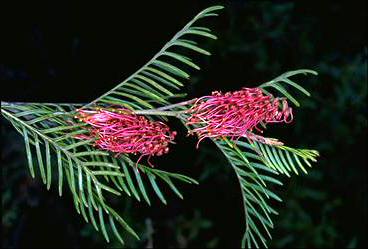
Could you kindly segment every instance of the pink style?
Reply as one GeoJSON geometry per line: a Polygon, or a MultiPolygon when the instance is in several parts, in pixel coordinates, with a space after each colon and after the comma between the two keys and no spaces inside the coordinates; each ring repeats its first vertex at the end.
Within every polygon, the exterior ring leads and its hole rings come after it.
{"type": "Polygon", "coordinates": [[[153,167],[149,160],[152,155],[159,156],[169,152],[168,143],[174,140],[176,133],[175,131],[172,132],[166,124],[158,121],[150,121],[143,116],[137,116],[132,111],[125,109],[114,109],[114,113],[106,110],[100,109],[95,112],[78,110],[78,116],[74,116],[82,122],[89,124],[89,135],[78,135],[74,138],[81,139],[90,139],[95,137],[97,138],[94,142],[94,146],[101,148],[101,149],[117,153],[117,155],[121,153],[131,153],[135,155],[139,153],[141,154],[137,162],[138,163],[143,156],[149,156],[148,163],[153,167]]]}
{"type": "Polygon", "coordinates": [[[218,91],[212,92],[211,96],[204,96],[198,99],[192,107],[187,111],[190,115],[187,119],[186,124],[198,124],[203,126],[190,130],[190,134],[197,133],[199,137],[198,145],[201,140],[207,137],[217,138],[222,137],[231,137],[232,140],[235,137],[239,138],[243,136],[247,137],[252,140],[252,136],[248,136],[246,132],[252,132],[254,128],[261,133],[264,132],[256,126],[262,122],[266,123],[279,122],[291,123],[293,119],[292,111],[285,98],[274,98],[271,94],[263,95],[260,88],[243,88],[239,91],[222,93],[218,91]]]}

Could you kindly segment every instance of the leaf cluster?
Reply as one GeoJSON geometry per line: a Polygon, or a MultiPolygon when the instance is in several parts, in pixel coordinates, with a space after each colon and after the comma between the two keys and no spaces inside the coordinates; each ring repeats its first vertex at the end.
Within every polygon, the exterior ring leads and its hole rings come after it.
{"type": "Polygon", "coordinates": [[[24,138],[29,169],[31,176],[35,177],[35,167],[37,165],[43,182],[50,189],[54,172],[58,172],[57,183],[59,195],[62,196],[65,178],[73,198],[76,211],[83,216],[86,222],[91,222],[95,229],[101,232],[109,243],[109,237],[106,226],[110,226],[111,230],[120,242],[125,244],[115,224],[117,222],[129,233],[138,239],[138,235],[108,203],[106,192],[120,197],[123,193],[140,201],[142,197],[149,206],[150,202],[146,189],[148,184],[161,201],[166,204],[166,200],[159,186],[158,181],[166,185],[178,196],[183,199],[182,195],[174,184],[173,179],[192,184],[199,184],[195,179],[179,174],[151,168],[141,164],[137,164],[126,154],[122,154],[116,157],[105,151],[97,149],[91,145],[94,139],[84,140],[78,140],[74,136],[89,132],[83,128],[86,124],[78,123],[73,119],[76,109],[92,107],[97,104],[105,106],[109,105],[120,106],[133,110],[139,110],[145,108],[152,108],[156,105],[167,105],[172,98],[184,97],[185,94],[171,92],[183,86],[182,79],[189,79],[189,74],[179,67],[186,65],[198,70],[201,69],[190,58],[174,51],[176,46],[207,55],[211,53],[201,48],[190,37],[196,36],[217,39],[211,32],[209,28],[192,25],[199,20],[206,17],[217,16],[214,11],[224,8],[221,6],[214,6],[204,10],[197,15],[181,30],[144,66],[124,81],[97,99],[86,104],[22,103],[2,103],[1,113],[24,138]],[[168,58],[175,60],[180,66],[167,62],[168,58]],[[56,160],[56,165],[52,165],[52,158],[56,160]]]}
{"type": "MultiPolygon", "coordinates": [[[[117,228],[116,222],[135,238],[139,239],[138,235],[108,203],[108,198],[112,195],[133,197],[139,201],[144,200],[149,206],[151,202],[147,192],[148,185],[153,190],[162,203],[167,204],[166,199],[159,186],[163,184],[167,186],[179,197],[184,198],[174,184],[173,179],[191,184],[199,184],[196,180],[184,175],[151,168],[143,164],[136,164],[128,154],[113,155],[106,151],[100,150],[91,145],[95,138],[87,140],[78,140],[75,136],[86,133],[85,124],[76,122],[73,117],[77,108],[87,109],[96,106],[119,106],[133,110],[161,110],[178,108],[175,104],[171,104],[172,99],[186,97],[180,90],[184,85],[183,80],[189,79],[189,74],[184,67],[189,67],[197,70],[201,69],[193,60],[175,49],[193,51],[205,55],[211,55],[191,38],[198,37],[217,39],[209,28],[196,25],[200,19],[217,15],[215,11],[222,9],[222,6],[214,6],[204,10],[197,15],[165,45],[154,57],[135,73],[109,91],[87,104],[13,103],[2,103],[1,113],[24,138],[29,170],[33,178],[37,165],[43,182],[49,190],[52,182],[52,175],[57,173],[57,184],[60,197],[65,189],[65,180],[73,199],[76,211],[83,216],[86,222],[91,222],[97,231],[101,231],[107,241],[109,241],[109,229],[123,245],[125,243],[117,228]],[[55,157],[56,165],[51,163],[55,157]]],[[[267,187],[269,183],[283,185],[276,177],[280,173],[290,177],[292,172],[298,174],[300,170],[307,174],[306,166],[311,167],[310,161],[315,162],[319,152],[314,150],[304,149],[296,149],[286,146],[272,145],[241,139],[235,142],[226,138],[212,140],[225,156],[237,176],[242,196],[245,216],[245,231],[241,247],[266,246],[267,237],[272,238],[270,231],[274,226],[271,216],[278,213],[269,203],[270,198],[280,202],[282,200],[267,187]]],[[[287,91],[283,84],[293,87],[310,97],[309,92],[289,78],[298,74],[317,73],[311,70],[302,69],[285,73],[259,86],[264,93],[269,93],[267,89],[275,89],[298,107],[300,103],[287,91]]],[[[158,115],[160,119],[168,120],[164,115],[158,115]]]]}

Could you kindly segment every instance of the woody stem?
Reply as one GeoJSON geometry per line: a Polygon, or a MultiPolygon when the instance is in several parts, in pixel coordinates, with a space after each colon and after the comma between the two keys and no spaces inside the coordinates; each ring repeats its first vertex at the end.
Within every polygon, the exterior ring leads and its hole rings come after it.
{"type": "Polygon", "coordinates": [[[138,115],[154,115],[171,116],[176,117],[180,119],[184,119],[180,112],[176,111],[162,111],[158,109],[151,109],[149,110],[135,110],[134,113],[138,115]]]}
{"type": "Polygon", "coordinates": [[[187,105],[194,103],[197,99],[198,98],[195,98],[193,99],[181,102],[178,103],[165,106],[155,109],[156,110],[167,110],[172,109],[176,107],[179,107],[187,105]]]}
{"type": "Polygon", "coordinates": [[[171,116],[176,117],[180,119],[185,119],[182,114],[184,112],[182,111],[166,111],[177,107],[182,107],[193,103],[198,99],[196,98],[189,100],[178,103],[165,106],[154,109],[142,110],[135,110],[134,113],[138,115],[156,115],[171,116]]]}

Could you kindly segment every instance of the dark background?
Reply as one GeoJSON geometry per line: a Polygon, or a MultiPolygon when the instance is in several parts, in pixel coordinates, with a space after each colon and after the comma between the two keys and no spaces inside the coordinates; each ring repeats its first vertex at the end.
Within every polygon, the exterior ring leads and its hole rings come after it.
{"type": "MultiPolygon", "coordinates": [[[[3,6],[1,58],[1,100],[31,102],[87,102],[93,100],[140,68],[178,31],[201,10],[211,5],[220,4],[225,6],[219,17],[203,20],[203,24],[212,29],[219,38],[215,41],[202,40],[200,44],[214,54],[207,58],[193,56],[203,70],[190,72],[192,77],[186,88],[190,98],[207,94],[214,90],[237,90],[243,86],[254,87],[287,71],[304,68],[316,70],[319,76],[298,76],[294,79],[311,92],[312,98],[293,92],[300,100],[301,108],[294,108],[294,122],[289,125],[270,125],[264,135],[278,138],[291,147],[318,149],[322,155],[307,175],[279,178],[285,185],[275,190],[284,202],[275,206],[279,214],[274,220],[273,240],[269,242],[269,247],[367,247],[367,104],[367,1],[320,1],[273,3],[260,1],[118,1],[114,2],[46,1],[11,1],[11,5],[3,6]]],[[[166,188],[167,206],[163,206],[151,192],[152,206],[124,197],[115,201],[121,208],[118,213],[141,235],[141,241],[136,241],[124,232],[128,247],[239,247],[244,228],[240,191],[235,176],[227,162],[211,143],[205,140],[197,151],[195,137],[185,138],[185,131],[176,120],[170,120],[170,125],[178,131],[177,144],[172,146],[170,155],[153,160],[158,168],[184,174],[199,180],[200,186],[178,184],[185,200],[180,200],[166,188]]],[[[55,183],[48,192],[38,177],[35,181],[29,176],[22,138],[5,119],[1,117],[2,201],[2,247],[54,247],[91,248],[106,247],[103,236],[76,214],[69,194],[58,197],[55,183]]],[[[112,240],[108,247],[118,247],[117,241],[112,240]]]]}

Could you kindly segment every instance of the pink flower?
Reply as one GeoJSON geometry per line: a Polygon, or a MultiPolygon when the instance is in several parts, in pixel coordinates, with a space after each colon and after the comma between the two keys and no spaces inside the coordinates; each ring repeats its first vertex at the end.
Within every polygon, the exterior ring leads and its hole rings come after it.
{"type": "Polygon", "coordinates": [[[198,145],[201,140],[207,137],[211,137],[215,138],[224,137],[238,138],[245,136],[252,140],[252,136],[247,136],[247,132],[252,132],[254,128],[261,133],[264,132],[256,126],[261,123],[284,122],[289,123],[293,120],[292,111],[285,98],[275,98],[271,95],[264,95],[259,88],[242,88],[241,90],[233,92],[222,93],[217,91],[213,92],[211,96],[204,96],[198,99],[192,107],[187,111],[190,115],[187,119],[186,124],[199,124],[201,127],[193,129],[189,134],[197,133],[199,137],[198,145]]]}
{"type": "Polygon", "coordinates": [[[137,164],[143,156],[149,155],[148,160],[149,165],[153,167],[149,160],[152,155],[159,156],[169,152],[168,144],[173,141],[176,134],[175,130],[173,133],[165,123],[157,121],[151,121],[142,116],[135,115],[132,111],[125,109],[116,109],[112,112],[103,109],[99,109],[96,111],[88,111],[78,110],[78,115],[74,117],[77,118],[82,122],[89,124],[89,135],[78,135],[74,138],[81,139],[90,139],[95,137],[97,138],[94,142],[94,146],[101,148],[101,149],[117,153],[117,154],[124,153],[140,154],[137,164]]]}

